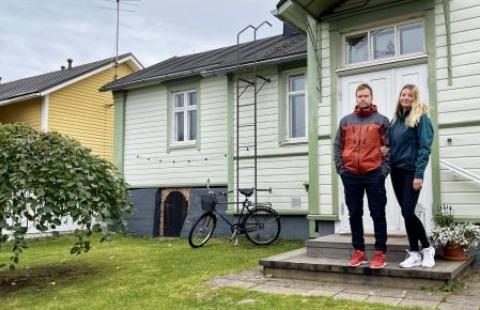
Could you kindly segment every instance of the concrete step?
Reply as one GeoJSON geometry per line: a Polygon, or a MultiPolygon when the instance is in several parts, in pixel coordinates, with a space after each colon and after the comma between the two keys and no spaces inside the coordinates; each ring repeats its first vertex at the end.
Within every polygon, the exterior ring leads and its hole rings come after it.
{"type": "Polygon", "coordinates": [[[428,288],[450,283],[470,269],[474,260],[473,256],[469,257],[466,261],[456,262],[441,260],[436,260],[436,266],[432,268],[422,268],[420,267],[405,269],[399,267],[397,262],[387,261],[387,266],[382,269],[371,269],[367,265],[356,267],[348,267],[346,259],[318,257],[313,257],[307,256],[307,247],[263,259],[259,262],[265,275],[277,278],[282,278],[328,282],[356,284],[373,285],[384,287],[403,288],[407,289],[412,287],[421,288],[421,287],[428,288]]]}
{"type": "MultiPolygon", "coordinates": [[[[306,255],[309,257],[336,258],[341,259],[347,259],[351,257],[352,252],[351,235],[329,235],[305,241],[306,251],[306,255]]],[[[398,262],[403,261],[406,256],[406,249],[409,249],[407,237],[389,237],[387,243],[387,250],[386,254],[389,261],[398,262]]],[[[365,239],[366,252],[368,257],[372,258],[375,250],[374,246],[375,240],[373,236],[366,236],[365,239]]]]}

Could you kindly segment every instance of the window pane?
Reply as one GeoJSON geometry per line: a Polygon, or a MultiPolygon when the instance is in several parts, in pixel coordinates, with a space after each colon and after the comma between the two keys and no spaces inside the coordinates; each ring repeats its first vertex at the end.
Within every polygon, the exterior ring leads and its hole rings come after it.
{"type": "Polygon", "coordinates": [[[175,102],[175,107],[183,107],[184,105],[184,94],[175,94],[174,100],[175,102]]]}
{"type": "Polygon", "coordinates": [[[197,103],[197,93],[195,92],[192,92],[188,93],[188,101],[190,106],[195,106],[197,103]]]}
{"type": "Polygon", "coordinates": [[[298,75],[296,76],[290,76],[289,79],[289,92],[296,91],[303,91],[305,87],[304,82],[304,75],[298,75]]]}
{"type": "Polygon", "coordinates": [[[394,28],[388,28],[372,32],[373,44],[374,57],[375,59],[395,56],[394,31],[394,28]]]}
{"type": "Polygon", "coordinates": [[[305,95],[291,95],[290,98],[290,128],[292,138],[301,137],[305,137],[306,128],[305,109],[305,95]]]}
{"type": "Polygon", "coordinates": [[[424,51],[424,36],[423,25],[419,23],[415,24],[412,24],[399,27],[400,35],[400,40],[401,54],[406,54],[420,52],[424,51]]]}
{"type": "Polygon", "coordinates": [[[175,126],[174,124],[175,133],[174,131],[175,137],[175,141],[184,141],[184,112],[179,112],[175,113],[175,126]]]}
{"type": "Polygon", "coordinates": [[[355,35],[346,38],[347,58],[347,63],[352,63],[364,61],[368,61],[368,36],[366,32],[362,34],[355,35]]]}
{"type": "Polygon", "coordinates": [[[189,140],[196,140],[196,129],[197,125],[196,116],[196,110],[190,110],[192,111],[188,111],[188,115],[189,133],[189,140]]]}

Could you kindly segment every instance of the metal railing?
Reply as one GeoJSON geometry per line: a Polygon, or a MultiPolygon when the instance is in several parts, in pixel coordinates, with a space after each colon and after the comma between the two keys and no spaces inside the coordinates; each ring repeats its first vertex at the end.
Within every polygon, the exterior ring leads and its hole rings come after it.
{"type": "Polygon", "coordinates": [[[440,160],[440,164],[445,168],[446,168],[451,171],[472,181],[478,184],[480,184],[480,176],[473,173],[465,169],[455,165],[445,160],[440,160]]]}

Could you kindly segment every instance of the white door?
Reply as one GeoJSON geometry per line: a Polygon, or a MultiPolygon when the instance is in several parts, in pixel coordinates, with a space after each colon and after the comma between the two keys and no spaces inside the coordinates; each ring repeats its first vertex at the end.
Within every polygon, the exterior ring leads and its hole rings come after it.
{"type": "MultiPolygon", "coordinates": [[[[342,117],[353,112],[355,104],[355,91],[357,86],[362,83],[367,83],[371,85],[373,90],[373,101],[377,106],[378,112],[391,119],[394,113],[396,104],[401,87],[408,83],[416,84],[419,88],[425,102],[428,102],[427,73],[427,69],[426,65],[418,65],[401,68],[379,71],[343,77],[340,80],[340,87],[338,97],[339,106],[337,118],[339,122],[342,117]]],[[[405,234],[405,229],[400,209],[391,184],[390,177],[388,177],[386,182],[387,200],[386,212],[387,216],[387,228],[389,234],[405,234]]],[[[426,226],[429,231],[431,226],[432,188],[431,171],[430,164],[425,173],[424,182],[424,187],[421,193],[417,209],[418,214],[426,226]]],[[[343,184],[339,178],[339,187],[340,193],[339,198],[341,218],[340,228],[340,232],[350,232],[348,212],[344,197],[343,184]]],[[[373,223],[369,215],[368,206],[368,201],[365,194],[364,201],[364,216],[363,220],[365,233],[373,233],[373,223]]]]}

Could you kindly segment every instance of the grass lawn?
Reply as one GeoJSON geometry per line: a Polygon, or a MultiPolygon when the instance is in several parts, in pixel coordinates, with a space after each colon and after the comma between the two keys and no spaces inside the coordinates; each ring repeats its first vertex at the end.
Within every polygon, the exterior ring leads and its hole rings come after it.
{"type": "MultiPolygon", "coordinates": [[[[301,247],[303,243],[280,241],[269,247],[256,247],[243,240],[237,248],[224,239],[213,239],[203,248],[191,250],[186,240],[179,239],[171,240],[128,237],[117,237],[110,243],[93,242],[93,248],[89,253],[78,256],[69,255],[69,251],[74,239],[68,235],[58,238],[48,238],[29,241],[30,248],[21,256],[21,261],[16,270],[12,272],[5,268],[0,270],[0,308],[5,309],[256,309],[320,309],[324,308],[347,309],[395,309],[386,306],[334,300],[330,298],[291,296],[265,294],[236,289],[217,289],[209,286],[205,281],[216,276],[257,267],[259,258],[268,256],[301,247]],[[237,304],[243,299],[256,299],[254,304],[237,304]]],[[[8,262],[9,254],[4,246],[0,254],[0,262],[8,262]]]]}

